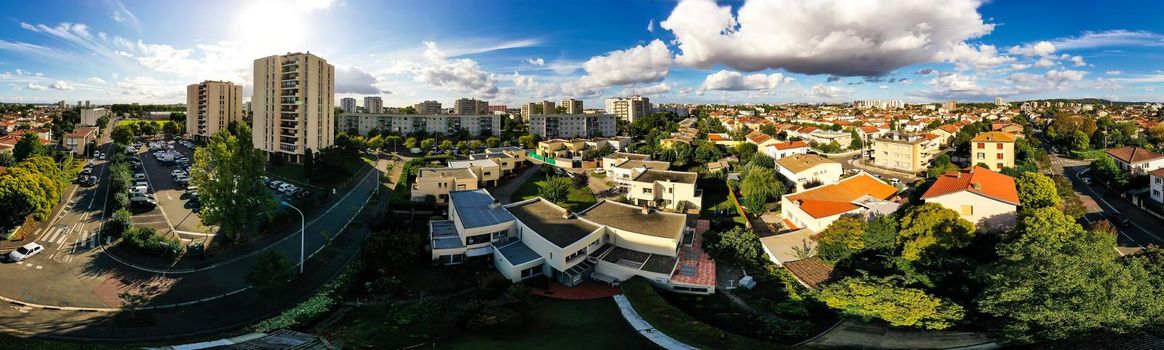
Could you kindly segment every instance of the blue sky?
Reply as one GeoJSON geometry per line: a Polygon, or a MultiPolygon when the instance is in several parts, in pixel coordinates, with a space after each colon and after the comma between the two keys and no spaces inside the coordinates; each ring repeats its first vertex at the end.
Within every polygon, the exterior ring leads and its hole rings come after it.
{"type": "Polygon", "coordinates": [[[474,97],[509,105],[541,99],[582,98],[589,107],[599,107],[604,97],[643,94],[658,102],[768,103],[900,99],[913,103],[944,100],[987,101],[999,96],[1009,100],[1062,97],[1095,97],[1131,101],[1162,101],[1164,88],[1164,1],[1137,1],[817,0],[719,1],[448,1],[266,0],[254,1],[66,1],[4,2],[0,27],[0,102],[42,102],[88,100],[96,102],[184,102],[184,85],[205,80],[231,80],[250,88],[253,59],[286,52],[311,51],[336,65],[339,97],[380,95],[390,107],[434,99],[449,105],[457,97],[474,97]]]}

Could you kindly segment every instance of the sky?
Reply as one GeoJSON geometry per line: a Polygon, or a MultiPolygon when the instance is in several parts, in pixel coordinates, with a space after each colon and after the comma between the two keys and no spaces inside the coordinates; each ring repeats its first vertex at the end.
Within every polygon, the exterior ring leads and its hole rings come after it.
{"type": "Polygon", "coordinates": [[[271,55],[309,51],[336,66],[337,97],[381,96],[385,106],[403,106],[434,99],[450,107],[456,98],[469,97],[512,106],[531,101],[579,98],[589,107],[601,108],[603,98],[640,94],[657,103],[732,103],[840,102],[868,99],[899,99],[911,104],[946,100],[979,101],[1093,97],[1124,101],[1164,101],[1164,0],[1087,1],[1073,0],[856,0],[518,1],[202,0],[196,1],[42,0],[3,2],[0,23],[0,102],[36,103],[87,100],[97,103],[184,103],[186,85],[206,80],[226,80],[241,84],[249,97],[253,60],[271,55]]]}

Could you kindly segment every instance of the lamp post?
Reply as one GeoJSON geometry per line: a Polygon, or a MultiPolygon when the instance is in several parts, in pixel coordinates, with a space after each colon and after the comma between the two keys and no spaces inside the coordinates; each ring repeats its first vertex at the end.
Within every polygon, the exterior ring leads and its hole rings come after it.
{"type": "Polygon", "coordinates": [[[304,270],[304,257],[305,223],[305,216],[302,211],[285,201],[281,201],[280,204],[289,207],[293,209],[300,214],[301,218],[301,222],[300,241],[301,245],[300,250],[299,274],[303,274],[304,270]]]}

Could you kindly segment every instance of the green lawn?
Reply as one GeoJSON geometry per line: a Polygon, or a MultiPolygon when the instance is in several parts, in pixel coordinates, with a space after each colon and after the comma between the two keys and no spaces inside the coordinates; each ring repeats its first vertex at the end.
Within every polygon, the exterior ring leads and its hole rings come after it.
{"type": "Polygon", "coordinates": [[[531,296],[531,304],[524,312],[526,318],[523,332],[511,334],[498,333],[494,334],[466,333],[438,344],[437,348],[462,349],[643,349],[654,348],[653,344],[632,329],[622,317],[613,299],[604,299],[585,301],[565,301],[531,296]]]}
{"type": "Polygon", "coordinates": [[[363,167],[368,165],[364,158],[358,157],[354,157],[343,160],[341,169],[334,171],[343,174],[349,174],[349,176],[322,176],[311,181],[307,181],[305,174],[305,168],[300,164],[285,163],[272,167],[270,172],[278,177],[301,183],[305,183],[316,186],[323,187],[335,187],[342,184],[359,171],[363,167]]]}
{"type": "MultiPolygon", "coordinates": [[[[597,201],[594,195],[588,187],[576,188],[572,188],[565,203],[559,204],[564,208],[571,210],[581,210],[589,207],[597,201]]],[[[516,190],[512,196],[514,202],[537,197],[540,187],[544,185],[546,181],[545,173],[539,171],[536,175],[532,176],[528,181],[524,183],[516,190]]]]}
{"type": "MultiPolygon", "coordinates": [[[[636,277],[622,283],[623,292],[639,315],[655,328],[673,338],[692,346],[703,349],[779,349],[780,345],[735,334],[702,322],[690,316],[674,306],[660,295],[648,281],[640,277],[636,277]]],[[[703,298],[711,298],[708,302],[715,301],[719,296],[713,296],[703,298]]],[[[705,302],[699,299],[692,302],[705,302]]]]}
{"type": "Polygon", "coordinates": [[[524,321],[520,331],[502,331],[482,333],[469,332],[457,324],[457,311],[452,301],[418,303],[407,305],[366,307],[354,309],[338,322],[326,329],[317,329],[312,331],[348,348],[374,348],[392,349],[420,345],[424,348],[459,349],[629,349],[653,348],[651,344],[631,328],[622,317],[612,299],[585,301],[564,301],[532,296],[527,307],[513,308],[523,315],[524,321]]]}

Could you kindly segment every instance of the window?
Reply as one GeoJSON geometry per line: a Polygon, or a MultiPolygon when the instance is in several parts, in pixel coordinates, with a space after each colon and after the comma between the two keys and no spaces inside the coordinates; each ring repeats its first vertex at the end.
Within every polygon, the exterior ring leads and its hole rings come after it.
{"type": "Polygon", "coordinates": [[[977,153],[977,159],[985,159],[985,153],[981,152],[977,153]]]}
{"type": "Polygon", "coordinates": [[[978,143],[977,146],[978,149],[984,149],[985,147],[985,143],[978,143]]]}
{"type": "Polygon", "coordinates": [[[1157,184],[1161,184],[1164,180],[1163,180],[1160,178],[1154,178],[1155,183],[1157,184]]]}
{"type": "Polygon", "coordinates": [[[1155,197],[1159,197],[1160,195],[1160,191],[1158,190],[1152,190],[1152,196],[1155,197]]]}
{"type": "Polygon", "coordinates": [[[650,194],[652,193],[652,189],[650,188],[643,188],[642,194],[650,194]]]}
{"type": "Polygon", "coordinates": [[[997,143],[996,145],[996,149],[1000,150],[1004,149],[1004,145],[1001,143],[997,143]]]}
{"type": "Polygon", "coordinates": [[[973,215],[973,206],[971,205],[962,205],[961,208],[961,214],[964,215],[973,215]]]}
{"type": "Polygon", "coordinates": [[[578,251],[569,255],[565,257],[565,262],[570,262],[586,254],[587,248],[584,247],[578,251]]]}
{"type": "Polygon", "coordinates": [[[540,264],[531,268],[523,269],[521,272],[521,279],[524,279],[536,276],[540,274],[540,270],[542,270],[544,264],[540,264]]]}
{"type": "Polygon", "coordinates": [[[492,236],[492,240],[496,240],[504,238],[509,235],[507,230],[503,230],[501,231],[494,232],[490,235],[492,236]]]}
{"type": "Polygon", "coordinates": [[[997,155],[996,153],[996,159],[1000,160],[1004,159],[1004,155],[1002,153],[998,153],[997,155]]]}
{"type": "Polygon", "coordinates": [[[996,163],[996,168],[1000,170],[1004,167],[1004,164],[1002,163],[996,163]]]}
{"type": "Polygon", "coordinates": [[[479,235],[470,236],[466,237],[466,245],[472,245],[477,244],[486,243],[490,242],[491,234],[483,234],[479,235]]]}

